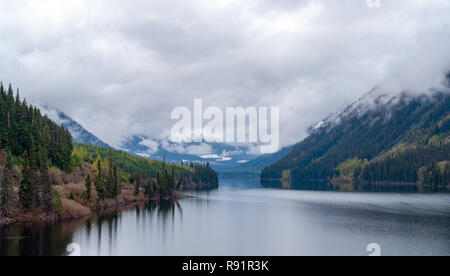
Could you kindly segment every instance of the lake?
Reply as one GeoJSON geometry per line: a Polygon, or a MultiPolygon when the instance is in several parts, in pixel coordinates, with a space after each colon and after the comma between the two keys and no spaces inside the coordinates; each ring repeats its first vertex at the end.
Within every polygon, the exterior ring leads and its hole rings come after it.
{"type": "Polygon", "coordinates": [[[262,188],[258,178],[220,178],[220,189],[207,192],[189,193],[177,203],[147,204],[113,211],[97,216],[55,224],[13,225],[0,228],[0,255],[67,255],[66,247],[73,242],[79,244],[81,255],[194,255],[231,255],[235,256],[250,255],[368,255],[367,246],[372,243],[378,244],[382,255],[450,255],[450,194],[413,194],[355,193],[287,190],[262,188]]]}

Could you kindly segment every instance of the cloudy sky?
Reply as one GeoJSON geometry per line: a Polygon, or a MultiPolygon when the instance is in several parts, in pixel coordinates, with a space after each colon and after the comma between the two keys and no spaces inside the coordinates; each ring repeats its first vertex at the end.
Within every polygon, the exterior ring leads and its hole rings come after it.
{"type": "Polygon", "coordinates": [[[444,71],[450,69],[450,0],[381,0],[381,8],[369,8],[365,0],[318,1],[296,0],[101,0],[1,0],[0,5],[0,80],[20,87],[22,95],[32,102],[50,105],[64,111],[108,143],[118,144],[123,137],[138,133],[154,137],[167,136],[174,122],[169,119],[173,108],[180,105],[192,108],[195,98],[203,98],[206,106],[280,106],[281,140],[283,145],[297,142],[303,137],[308,126],[356,99],[377,85],[393,91],[404,89],[420,90],[437,85],[444,71]]]}

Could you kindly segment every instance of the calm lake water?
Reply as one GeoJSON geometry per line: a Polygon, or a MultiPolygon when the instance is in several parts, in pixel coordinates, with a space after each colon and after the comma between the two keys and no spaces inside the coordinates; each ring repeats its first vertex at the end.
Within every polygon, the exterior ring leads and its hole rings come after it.
{"type": "Polygon", "coordinates": [[[103,215],[59,224],[33,225],[22,226],[16,225],[0,228],[0,255],[65,255],[67,246],[72,243],[80,244],[81,255],[276,255],[370,255],[366,250],[369,243],[380,244],[382,255],[450,255],[450,195],[444,194],[425,195],[421,194],[346,193],[338,192],[320,192],[285,190],[262,188],[257,178],[221,178],[219,190],[201,193],[194,193],[174,204],[169,203],[158,205],[149,204],[111,212],[103,215]]]}

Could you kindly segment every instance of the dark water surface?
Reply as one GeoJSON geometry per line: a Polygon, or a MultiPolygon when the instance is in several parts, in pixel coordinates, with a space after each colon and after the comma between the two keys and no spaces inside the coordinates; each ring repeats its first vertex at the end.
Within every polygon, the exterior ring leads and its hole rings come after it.
{"type": "Polygon", "coordinates": [[[193,193],[178,202],[158,205],[149,204],[115,211],[99,216],[59,224],[15,225],[0,228],[0,255],[65,255],[67,246],[72,243],[80,244],[81,255],[292,255],[370,255],[366,250],[369,243],[379,243],[382,255],[450,255],[450,194],[400,194],[323,192],[284,190],[262,188],[257,178],[221,178],[219,190],[201,193],[193,193]]]}

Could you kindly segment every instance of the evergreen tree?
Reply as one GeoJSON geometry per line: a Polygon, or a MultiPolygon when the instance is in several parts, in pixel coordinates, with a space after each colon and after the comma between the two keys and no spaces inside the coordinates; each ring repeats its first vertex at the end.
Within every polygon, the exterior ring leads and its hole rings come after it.
{"type": "Polygon", "coordinates": [[[97,162],[96,167],[97,165],[97,175],[94,184],[95,187],[98,195],[98,201],[101,201],[105,199],[106,195],[106,190],[105,185],[103,181],[103,178],[101,161],[100,158],[97,162]]]}
{"type": "Polygon", "coordinates": [[[112,182],[113,186],[112,193],[113,198],[117,198],[117,197],[119,194],[120,190],[119,186],[118,171],[116,166],[113,166],[113,178],[112,182]]]}
{"type": "Polygon", "coordinates": [[[139,195],[141,186],[141,181],[142,181],[141,177],[141,173],[142,172],[138,171],[136,176],[135,179],[135,186],[134,195],[139,195]]]}
{"type": "Polygon", "coordinates": [[[86,199],[89,200],[91,199],[91,193],[92,187],[92,183],[90,174],[87,174],[85,181],[86,194],[84,195],[86,195],[86,199]]]}
{"type": "Polygon", "coordinates": [[[106,178],[106,182],[105,186],[106,190],[106,197],[108,198],[112,198],[113,196],[113,175],[112,166],[112,162],[111,158],[108,158],[107,163],[107,172],[108,174],[106,178]]]}
{"type": "Polygon", "coordinates": [[[12,184],[12,170],[11,161],[9,155],[3,150],[1,153],[2,158],[4,161],[4,165],[3,172],[1,180],[0,193],[0,206],[1,216],[7,218],[11,216],[12,210],[13,187],[12,184]]]}
{"type": "Polygon", "coordinates": [[[177,185],[176,181],[175,164],[172,164],[172,173],[170,179],[170,193],[171,193],[176,190],[177,185]]]}
{"type": "Polygon", "coordinates": [[[144,193],[147,198],[151,198],[152,197],[151,184],[149,179],[144,185],[144,193]]]}
{"type": "MultiPolygon", "coordinates": [[[[41,200],[40,201],[40,196],[41,188],[40,181],[37,173],[38,169],[36,159],[37,154],[36,153],[34,146],[32,146],[30,151],[29,154],[29,161],[31,177],[31,183],[32,205],[34,209],[35,209],[39,208],[41,200]]],[[[46,152],[42,152],[41,155],[43,154],[47,154],[46,152]]]]}
{"type": "Polygon", "coordinates": [[[184,177],[182,173],[180,176],[180,180],[178,182],[176,189],[177,191],[181,191],[180,190],[182,186],[184,181],[184,177]]]}
{"type": "Polygon", "coordinates": [[[50,180],[48,166],[47,152],[46,149],[41,149],[40,171],[39,180],[39,185],[42,191],[42,205],[45,211],[49,213],[53,212],[54,206],[53,193],[52,186],[50,180]]]}
{"type": "Polygon", "coordinates": [[[22,175],[22,179],[19,188],[19,196],[22,208],[25,210],[30,211],[32,208],[32,201],[33,197],[32,182],[31,176],[30,159],[29,161],[30,156],[27,151],[25,151],[23,156],[22,175]]]}

